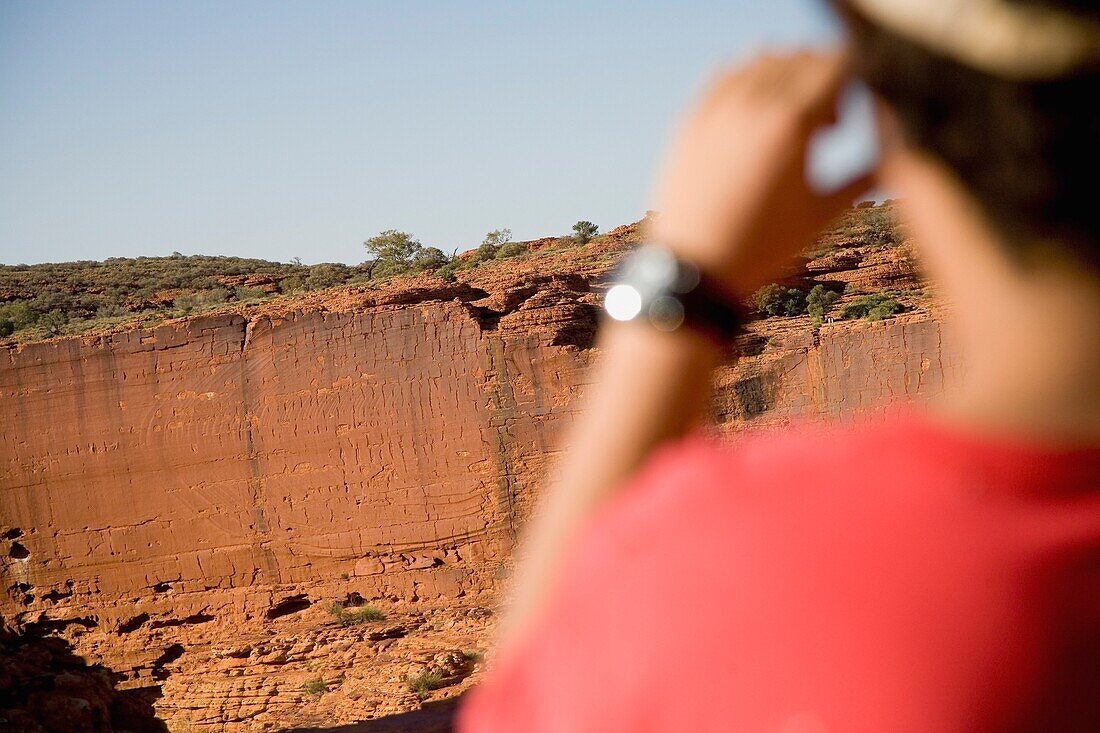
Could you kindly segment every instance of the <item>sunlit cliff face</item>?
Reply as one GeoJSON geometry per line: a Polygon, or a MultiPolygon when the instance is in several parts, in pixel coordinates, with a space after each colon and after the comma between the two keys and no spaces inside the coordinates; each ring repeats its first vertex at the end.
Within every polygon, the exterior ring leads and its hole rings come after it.
{"type": "MultiPolygon", "coordinates": [[[[239,312],[202,316],[144,330],[26,345],[0,350],[0,389],[6,409],[0,428],[0,535],[5,589],[0,614],[16,625],[38,624],[71,640],[77,653],[122,673],[128,687],[159,688],[158,710],[168,721],[260,731],[324,717],[330,725],[416,708],[422,697],[448,697],[470,684],[485,645],[511,538],[528,513],[562,427],[572,419],[586,383],[586,366],[599,355],[591,346],[607,268],[639,235],[628,227],[584,247],[562,251],[550,247],[490,268],[473,269],[453,284],[430,278],[312,295],[239,312]],[[331,606],[376,606],[384,618],[343,626],[331,606]],[[408,682],[427,670],[438,677],[439,690],[416,690],[408,682]]],[[[718,371],[714,412],[726,431],[807,416],[845,416],[887,400],[927,397],[955,381],[960,367],[909,267],[906,249],[888,241],[869,243],[840,233],[790,283],[848,285],[841,304],[862,294],[892,288],[911,310],[885,321],[837,321],[812,329],[808,316],[759,319],[741,340],[742,361],[718,371]]]]}

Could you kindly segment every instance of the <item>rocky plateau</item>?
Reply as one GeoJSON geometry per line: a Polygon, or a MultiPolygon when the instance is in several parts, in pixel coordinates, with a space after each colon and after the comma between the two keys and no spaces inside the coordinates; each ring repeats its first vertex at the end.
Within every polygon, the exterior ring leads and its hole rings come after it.
{"type": "MultiPolygon", "coordinates": [[[[513,539],[531,510],[563,429],[575,418],[593,360],[598,305],[612,263],[641,237],[633,224],[577,248],[535,247],[525,256],[462,272],[455,283],[425,276],[293,296],[136,329],[0,347],[0,566],[4,631],[0,673],[0,726],[20,730],[274,731],[279,730],[445,730],[450,701],[475,681],[487,646],[513,539]]],[[[892,400],[926,399],[957,383],[962,368],[939,321],[940,306],[916,276],[907,242],[873,240],[860,222],[876,209],[855,209],[789,277],[790,283],[846,288],[838,307],[862,294],[891,290],[909,310],[885,321],[835,320],[814,329],[808,316],[759,318],[738,341],[739,360],[717,371],[714,416],[719,429],[732,435],[801,419],[842,418],[892,400]]]]}

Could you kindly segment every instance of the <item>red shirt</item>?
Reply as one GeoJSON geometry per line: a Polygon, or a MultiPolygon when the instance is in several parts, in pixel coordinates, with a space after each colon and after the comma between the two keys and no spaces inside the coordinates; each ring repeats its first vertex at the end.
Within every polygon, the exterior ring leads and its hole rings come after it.
{"type": "Polygon", "coordinates": [[[1052,731],[1100,731],[1100,449],[1072,450],[979,438],[907,413],[886,422],[794,430],[753,438],[733,447],[697,437],[659,453],[633,483],[589,524],[574,547],[562,581],[529,635],[469,697],[459,717],[463,733],[569,731],[735,731],[749,733],[1052,731]]]}

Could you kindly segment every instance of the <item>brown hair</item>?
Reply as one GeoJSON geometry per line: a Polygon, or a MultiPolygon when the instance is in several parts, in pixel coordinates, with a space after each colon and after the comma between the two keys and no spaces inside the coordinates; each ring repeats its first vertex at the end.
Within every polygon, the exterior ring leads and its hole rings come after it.
{"type": "MultiPolygon", "coordinates": [[[[856,73],[894,110],[909,143],[938,157],[957,174],[1013,248],[1022,249],[1038,240],[1052,240],[1080,259],[1100,268],[1100,203],[1097,199],[1100,165],[1100,67],[1094,65],[1063,78],[1026,82],[1010,81],[961,64],[876,25],[843,0],[835,2],[851,33],[856,73]]],[[[1098,17],[1100,13],[1092,0],[1015,0],[1098,17]]]]}

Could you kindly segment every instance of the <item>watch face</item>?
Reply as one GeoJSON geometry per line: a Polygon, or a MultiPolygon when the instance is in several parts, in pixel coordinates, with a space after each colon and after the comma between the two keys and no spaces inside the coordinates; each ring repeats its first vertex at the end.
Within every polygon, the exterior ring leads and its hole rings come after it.
{"type": "Polygon", "coordinates": [[[684,293],[689,292],[697,286],[700,278],[698,270],[693,265],[679,261],[670,251],[655,245],[642,245],[624,261],[621,273],[621,280],[635,285],[644,296],[648,294],[654,297],[663,292],[684,293]]]}
{"type": "Polygon", "coordinates": [[[645,294],[652,295],[671,290],[677,282],[678,263],[672,254],[666,250],[650,245],[637,249],[625,265],[624,280],[633,284],[645,294]]]}
{"type": "Polygon", "coordinates": [[[675,297],[668,295],[663,295],[654,299],[648,309],[648,317],[654,327],[662,331],[674,331],[682,325],[685,319],[685,312],[683,304],[675,297]]]}
{"type": "Polygon", "coordinates": [[[684,307],[677,295],[689,292],[699,284],[699,271],[692,266],[681,262],[670,252],[658,246],[646,245],[636,250],[623,261],[617,283],[605,294],[604,309],[613,320],[629,321],[643,316],[660,330],[671,331],[681,326],[685,318],[684,307]]]}
{"type": "Polygon", "coordinates": [[[681,261],[666,249],[656,245],[644,245],[623,259],[613,286],[609,288],[604,299],[604,309],[611,319],[619,321],[643,321],[661,331],[674,331],[685,326],[700,332],[721,344],[735,336],[742,321],[738,304],[705,280],[698,268],[691,263],[681,261]]]}
{"type": "Polygon", "coordinates": [[[612,319],[619,321],[631,321],[640,314],[642,307],[642,297],[638,290],[632,285],[621,283],[610,288],[604,297],[604,309],[612,319]]]}

